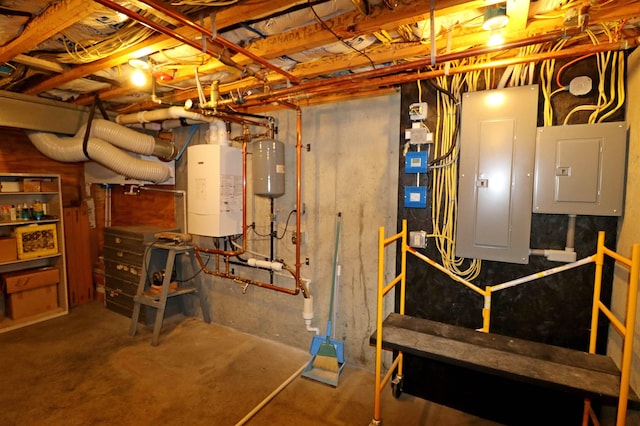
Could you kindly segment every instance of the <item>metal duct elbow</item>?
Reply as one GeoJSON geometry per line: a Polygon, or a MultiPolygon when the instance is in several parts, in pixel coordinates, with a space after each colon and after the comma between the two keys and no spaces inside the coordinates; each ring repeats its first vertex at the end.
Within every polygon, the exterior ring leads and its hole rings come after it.
{"type": "MultiPolygon", "coordinates": [[[[87,145],[87,151],[91,159],[117,173],[131,178],[159,183],[168,180],[171,176],[170,169],[164,164],[136,158],[115,147],[102,139],[94,138],[89,138],[87,145]]],[[[60,162],[78,162],[87,160],[83,150],[83,139],[78,137],[70,138],[61,138],[51,133],[27,132],[28,136],[32,143],[43,155],[60,162]]]]}

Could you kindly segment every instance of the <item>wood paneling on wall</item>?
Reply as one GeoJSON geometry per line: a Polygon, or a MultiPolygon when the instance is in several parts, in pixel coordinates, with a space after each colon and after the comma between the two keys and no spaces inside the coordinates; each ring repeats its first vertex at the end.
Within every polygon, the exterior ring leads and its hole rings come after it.
{"type": "MultiPolygon", "coordinates": [[[[24,130],[20,129],[0,126],[0,172],[17,173],[61,174],[62,198],[65,207],[76,207],[81,205],[82,200],[86,197],[84,193],[84,170],[83,163],[64,163],[53,160],[43,155],[33,146],[24,130]]],[[[129,186],[114,185],[111,190],[112,197],[111,206],[111,224],[115,226],[145,224],[172,227],[176,227],[174,195],[170,193],[147,191],[142,191],[136,196],[123,195],[129,190],[129,186]]],[[[102,234],[105,223],[105,188],[99,185],[92,185],[90,196],[94,199],[96,228],[90,229],[92,264],[96,262],[103,246],[102,234]]],[[[162,189],[173,189],[173,187],[161,186],[162,189]]]]}
{"type": "Polygon", "coordinates": [[[64,163],[52,160],[40,153],[31,143],[24,130],[14,128],[0,127],[0,172],[21,173],[56,174],[61,174],[63,205],[68,206],[78,206],[82,198],[83,174],[83,163],[64,163]]]}

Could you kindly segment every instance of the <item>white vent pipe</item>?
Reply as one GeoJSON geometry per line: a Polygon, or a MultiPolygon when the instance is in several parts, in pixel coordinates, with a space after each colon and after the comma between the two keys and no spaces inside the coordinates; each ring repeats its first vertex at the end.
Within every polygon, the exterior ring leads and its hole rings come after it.
{"type": "Polygon", "coordinates": [[[201,122],[209,122],[213,119],[195,112],[185,110],[183,107],[173,106],[168,108],[143,111],[136,113],[118,115],[115,119],[116,123],[121,124],[147,123],[155,121],[161,121],[171,119],[177,119],[181,118],[195,120],[201,122]]]}

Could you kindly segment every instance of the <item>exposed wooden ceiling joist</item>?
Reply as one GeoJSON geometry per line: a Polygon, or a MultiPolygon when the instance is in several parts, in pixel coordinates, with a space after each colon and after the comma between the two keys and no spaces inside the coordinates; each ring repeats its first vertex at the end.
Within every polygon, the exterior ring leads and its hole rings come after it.
{"type": "Polygon", "coordinates": [[[7,62],[23,52],[31,50],[39,44],[61,32],[73,24],[89,15],[98,9],[100,6],[92,1],[80,0],[61,0],[63,1],[53,3],[46,11],[32,20],[27,26],[18,38],[0,48],[0,64],[7,62]]]}

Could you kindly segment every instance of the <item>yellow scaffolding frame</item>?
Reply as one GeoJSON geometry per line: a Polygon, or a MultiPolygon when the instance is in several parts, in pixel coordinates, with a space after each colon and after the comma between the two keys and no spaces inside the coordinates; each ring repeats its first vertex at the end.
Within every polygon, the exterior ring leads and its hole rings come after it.
{"type": "MultiPolygon", "coordinates": [[[[482,327],[476,331],[489,333],[491,310],[491,296],[495,292],[590,263],[595,262],[594,292],[589,345],[589,353],[595,355],[599,315],[601,311],[605,315],[622,338],[622,357],[620,365],[621,376],[616,421],[616,426],[624,426],[626,422],[626,414],[628,401],[638,290],[638,280],[640,272],[640,244],[633,244],[631,259],[627,258],[604,246],[604,232],[600,231],[598,235],[596,254],[571,263],[493,286],[486,286],[484,290],[449,271],[436,262],[407,245],[407,222],[403,219],[400,233],[385,238],[384,227],[379,227],[377,304],[376,335],[375,388],[374,414],[371,426],[381,425],[381,392],[394,374],[401,379],[403,374],[403,354],[400,350],[387,372],[382,376],[382,363],[383,339],[382,326],[384,318],[383,311],[385,296],[400,283],[399,314],[405,315],[406,265],[406,254],[410,253],[467,287],[484,298],[484,305],[482,311],[482,327]],[[629,276],[625,320],[619,320],[600,299],[601,294],[602,274],[605,254],[629,269],[629,276]],[[386,285],[384,276],[385,268],[385,247],[400,242],[401,264],[400,272],[386,285]]],[[[598,422],[589,399],[585,399],[582,426],[587,426],[590,418],[597,426],[598,422]]]]}

